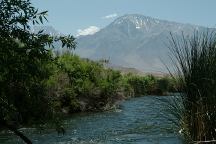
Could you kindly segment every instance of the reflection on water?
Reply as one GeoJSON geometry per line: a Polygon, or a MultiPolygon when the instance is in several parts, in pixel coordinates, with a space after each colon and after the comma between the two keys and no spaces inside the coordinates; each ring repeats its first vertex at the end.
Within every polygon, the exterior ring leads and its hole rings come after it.
{"type": "MultiPolygon", "coordinates": [[[[43,131],[41,135],[33,129],[24,129],[23,131],[32,139],[34,144],[179,144],[183,143],[182,142],[173,124],[167,120],[164,116],[165,111],[163,111],[166,106],[166,104],[162,102],[155,96],[147,96],[143,97],[135,98],[122,102],[119,109],[114,111],[99,113],[87,113],[77,114],[64,122],[67,128],[66,134],[63,136],[58,135],[54,130],[49,130],[43,131]]],[[[11,134],[0,134],[0,144],[8,144],[21,143],[23,142],[11,134]]],[[[167,97],[159,97],[163,99],[167,99],[167,97]]]]}

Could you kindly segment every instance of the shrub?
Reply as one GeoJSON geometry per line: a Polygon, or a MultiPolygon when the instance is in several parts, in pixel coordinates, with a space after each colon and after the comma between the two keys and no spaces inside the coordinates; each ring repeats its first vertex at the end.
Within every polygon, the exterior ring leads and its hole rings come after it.
{"type": "Polygon", "coordinates": [[[182,38],[178,39],[172,36],[171,43],[171,48],[174,57],[176,61],[176,71],[175,78],[177,75],[177,79],[180,85],[179,89],[182,103],[182,107],[178,107],[175,105],[170,106],[178,109],[174,109],[175,113],[180,113],[181,117],[178,117],[182,128],[182,131],[189,140],[197,142],[203,142],[207,141],[212,142],[216,139],[216,110],[215,112],[216,104],[216,47],[216,37],[215,32],[211,33],[200,33],[196,32],[193,36],[189,37],[182,36],[182,38]]]}

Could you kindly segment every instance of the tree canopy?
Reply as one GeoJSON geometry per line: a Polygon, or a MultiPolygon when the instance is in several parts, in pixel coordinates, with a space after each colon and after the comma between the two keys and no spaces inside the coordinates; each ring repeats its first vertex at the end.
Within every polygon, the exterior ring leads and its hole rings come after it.
{"type": "Polygon", "coordinates": [[[49,63],[54,60],[54,59],[50,50],[46,48],[47,46],[51,47],[54,41],[61,41],[63,47],[71,49],[75,48],[75,40],[73,36],[63,36],[57,37],[44,34],[42,30],[35,34],[31,30],[31,26],[36,25],[43,24],[44,21],[47,21],[47,11],[39,12],[39,10],[35,8],[29,0],[1,0],[0,3],[0,74],[0,127],[6,127],[13,131],[27,142],[29,143],[29,141],[23,137],[16,129],[16,126],[23,123],[27,123],[31,121],[42,121],[46,118],[39,113],[47,114],[48,117],[51,113],[49,106],[49,99],[45,95],[44,81],[50,76],[49,63]]]}

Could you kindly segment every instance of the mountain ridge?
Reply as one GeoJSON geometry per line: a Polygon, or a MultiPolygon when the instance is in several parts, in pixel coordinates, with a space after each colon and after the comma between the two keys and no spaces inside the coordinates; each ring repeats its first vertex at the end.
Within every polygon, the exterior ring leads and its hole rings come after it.
{"type": "Polygon", "coordinates": [[[168,39],[170,36],[170,32],[179,38],[183,33],[186,35],[192,35],[196,31],[203,32],[209,29],[202,26],[195,25],[189,24],[185,24],[152,18],[150,17],[137,14],[127,14],[116,19],[111,23],[107,26],[96,33],[92,35],[84,36],[77,38],[77,48],[74,52],[82,57],[86,57],[92,59],[109,59],[111,63],[122,66],[127,67],[132,67],[140,70],[146,72],[163,72],[167,71],[166,68],[161,60],[162,59],[167,66],[171,67],[169,56],[169,50],[165,44],[168,43],[168,39]]]}
{"type": "MultiPolygon", "coordinates": [[[[164,62],[169,68],[173,67],[170,61],[171,61],[169,57],[168,40],[170,37],[170,32],[177,37],[181,37],[183,32],[186,35],[192,35],[196,31],[202,32],[207,31],[216,30],[213,28],[209,28],[202,26],[197,25],[187,24],[155,18],[138,14],[126,14],[117,18],[112,22],[108,25],[92,35],[81,36],[76,39],[77,44],[77,48],[75,49],[74,53],[84,58],[89,58],[93,60],[108,59],[110,62],[112,64],[123,67],[134,68],[144,72],[150,72],[155,73],[161,72],[163,73],[168,71],[164,65],[164,62]]],[[[48,27],[50,29],[44,32],[46,33],[59,34],[59,32],[48,27]],[[52,31],[54,32],[49,32],[49,30],[52,31]]],[[[58,48],[60,44],[56,44],[56,50],[59,51],[63,50],[58,48]]]]}

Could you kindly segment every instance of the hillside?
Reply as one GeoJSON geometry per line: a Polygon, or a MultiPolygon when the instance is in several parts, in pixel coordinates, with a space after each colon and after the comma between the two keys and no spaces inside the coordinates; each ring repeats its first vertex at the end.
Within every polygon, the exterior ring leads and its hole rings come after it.
{"type": "Polygon", "coordinates": [[[135,68],[145,72],[166,72],[166,67],[165,69],[164,62],[169,68],[170,64],[170,55],[168,47],[168,40],[170,37],[170,32],[177,36],[182,35],[182,31],[186,35],[191,35],[195,31],[203,31],[207,29],[204,27],[188,24],[184,24],[162,20],[157,19],[141,15],[135,14],[130,14],[119,17],[110,24],[96,33],[92,35],[78,37],[77,42],[77,50],[74,52],[82,57],[93,59],[109,59],[110,63],[121,66],[126,67],[135,68]]]}

